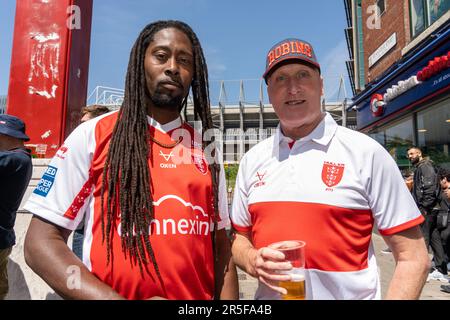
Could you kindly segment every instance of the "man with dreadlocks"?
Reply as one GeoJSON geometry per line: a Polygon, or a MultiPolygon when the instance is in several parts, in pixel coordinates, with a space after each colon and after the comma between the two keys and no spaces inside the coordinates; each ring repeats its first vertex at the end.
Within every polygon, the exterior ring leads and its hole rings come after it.
{"type": "Polygon", "coordinates": [[[192,140],[196,135],[193,128],[181,120],[180,113],[185,106],[191,84],[196,117],[201,119],[203,130],[212,129],[212,123],[209,106],[207,67],[198,38],[187,24],[177,21],[158,21],[144,28],[132,49],[126,79],[124,102],[119,111],[98,117],[79,126],[69,137],[53,159],[25,208],[34,213],[25,242],[25,258],[30,267],[64,298],[85,299],[146,299],[162,297],[168,299],[238,299],[236,270],[231,259],[230,244],[224,229],[229,224],[223,168],[213,161],[206,162],[206,143],[192,140]],[[83,219],[85,223],[85,238],[83,248],[83,264],[65,244],[69,235],[83,219]],[[189,154],[192,161],[175,161],[178,154],[189,154]]]}

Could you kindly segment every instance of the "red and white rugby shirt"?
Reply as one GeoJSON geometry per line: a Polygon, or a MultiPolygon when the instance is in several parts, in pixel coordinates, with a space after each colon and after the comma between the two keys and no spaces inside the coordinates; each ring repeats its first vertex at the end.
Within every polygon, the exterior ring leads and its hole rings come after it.
{"type": "MultiPolygon", "coordinates": [[[[372,229],[375,223],[381,235],[390,235],[420,224],[423,219],[403,180],[396,163],[383,147],[366,135],[338,126],[328,113],[315,130],[310,135],[294,142],[284,136],[279,127],[276,134],[252,148],[242,159],[237,178],[231,216],[232,223],[236,230],[242,232],[251,232],[254,248],[260,248],[278,241],[296,239],[306,241],[307,299],[380,299],[379,277],[371,240],[372,229]]],[[[260,283],[255,299],[279,299],[276,293],[260,283]]]]}
{"type": "MultiPolygon", "coordinates": [[[[161,286],[152,264],[148,264],[151,276],[145,274],[142,279],[138,266],[131,266],[129,258],[125,259],[121,249],[120,236],[120,217],[116,221],[115,235],[113,239],[113,258],[109,265],[106,264],[106,243],[102,243],[101,212],[101,197],[102,175],[112,132],[118,112],[99,117],[82,124],[70,135],[52,160],[36,189],[25,206],[27,210],[66,229],[74,230],[83,219],[85,223],[85,238],[83,246],[83,261],[93,274],[128,299],[146,299],[155,295],[173,299],[212,299],[214,292],[214,272],[211,233],[213,226],[212,191],[211,175],[202,151],[194,141],[194,129],[186,124],[182,124],[179,119],[162,126],[149,117],[149,130],[156,140],[170,145],[180,135],[179,130],[184,128],[183,141],[174,149],[166,149],[151,141],[152,152],[148,160],[153,187],[155,218],[152,222],[150,239],[164,283],[165,291],[161,286]]],[[[221,229],[229,225],[224,173],[222,167],[219,191],[219,205],[220,217],[217,228],[221,229]]]]}

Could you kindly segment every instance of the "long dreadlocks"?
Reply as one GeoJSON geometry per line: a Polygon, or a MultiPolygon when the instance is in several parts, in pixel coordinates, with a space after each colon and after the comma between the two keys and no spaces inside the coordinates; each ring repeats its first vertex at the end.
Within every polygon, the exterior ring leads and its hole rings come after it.
{"type": "MultiPolygon", "coordinates": [[[[147,255],[150,257],[158,277],[162,281],[149,235],[149,226],[154,217],[154,210],[152,192],[151,174],[148,163],[148,157],[151,153],[149,140],[150,136],[147,117],[147,94],[144,64],[145,53],[148,46],[153,40],[155,33],[166,28],[175,28],[183,32],[190,40],[193,48],[194,64],[194,72],[192,87],[195,117],[201,119],[203,131],[213,128],[210,110],[210,106],[207,68],[202,48],[196,35],[188,25],[182,22],[169,20],[156,22],[148,25],[143,29],[132,48],[126,78],[124,100],[118,114],[118,118],[113,131],[103,173],[103,178],[101,194],[102,218],[102,238],[107,244],[107,259],[108,265],[112,257],[112,244],[115,226],[115,219],[120,212],[121,236],[121,244],[125,257],[129,256],[132,264],[138,263],[142,276],[144,268],[149,273],[147,266],[148,262],[147,255]],[[106,189],[108,194],[105,214],[104,197],[106,189]]],[[[216,230],[218,213],[218,193],[219,165],[215,162],[209,165],[212,179],[214,202],[214,230],[216,230]]],[[[179,110],[187,104],[187,96],[179,110]]],[[[203,150],[207,142],[203,141],[203,150]]],[[[213,241],[215,245],[216,240],[214,235],[213,241]]]]}

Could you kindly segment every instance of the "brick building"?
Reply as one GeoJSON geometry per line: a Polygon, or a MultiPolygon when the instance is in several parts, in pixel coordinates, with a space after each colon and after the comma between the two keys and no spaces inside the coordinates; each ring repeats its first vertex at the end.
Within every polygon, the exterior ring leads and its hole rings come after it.
{"type": "Polygon", "coordinates": [[[354,96],[350,108],[357,111],[357,129],[369,135],[385,146],[397,162],[401,169],[410,166],[406,156],[406,149],[413,144],[423,148],[426,154],[441,166],[450,167],[449,147],[450,143],[450,0],[344,0],[348,26],[345,30],[350,57],[347,66],[354,96]]]}

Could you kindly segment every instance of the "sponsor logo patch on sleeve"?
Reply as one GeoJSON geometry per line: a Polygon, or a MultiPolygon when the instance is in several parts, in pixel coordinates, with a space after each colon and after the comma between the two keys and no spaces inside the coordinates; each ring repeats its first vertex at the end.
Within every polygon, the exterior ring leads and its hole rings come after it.
{"type": "Polygon", "coordinates": [[[43,197],[46,197],[52,186],[57,172],[57,168],[56,167],[48,166],[48,167],[33,193],[39,195],[43,197]]]}

